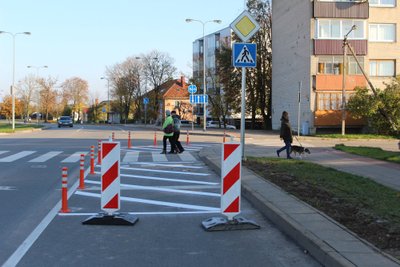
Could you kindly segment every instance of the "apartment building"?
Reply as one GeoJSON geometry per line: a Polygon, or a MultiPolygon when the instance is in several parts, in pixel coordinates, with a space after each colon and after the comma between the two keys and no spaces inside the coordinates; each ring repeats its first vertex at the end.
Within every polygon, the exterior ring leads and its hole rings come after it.
{"type": "MultiPolygon", "coordinates": [[[[384,82],[390,82],[392,78],[400,74],[400,43],[398,39],[399,34],[400,13],[398,0],[343,1],[321,0],[274,0],[272,4],[272,47],[273,53],[272,84],[272,129],[279,129],[281,113],[285,110],[289,112],[292,125],[294,129],[299,128],[305,134],[325,128],[340,128],[342,119],[343,70],[346,70],[344,88],[346,102],[357,86],[367,86],[367,82],[353,56],[348,52],[345,69],[343,65],[343,37],[348,34],[347,40],[354,51],[358,60],[369,77],[374,86],[378,88],[384,88],[384,82]]],[[[347,113],[346,120],[346,128],[359,128],[364,125],[365,121],[353,119],[351,114],[347,113]]]]}

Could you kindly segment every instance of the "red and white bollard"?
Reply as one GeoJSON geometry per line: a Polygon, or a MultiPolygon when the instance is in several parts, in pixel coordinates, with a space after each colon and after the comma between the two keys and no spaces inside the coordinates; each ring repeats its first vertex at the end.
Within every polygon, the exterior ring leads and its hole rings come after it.
{"type": "Polygon", "coordinates": [[[112,141],[116,140],[115,139],[115,134],[116,133],[112,132],[112,141]]]}
{"type": "Polygon", "coordinates": [[[95,174],[94,169],[94,146],[91,146],[90,157],[90,174],[95,174]]]}
{"type": "Polygon", "coordinates": [[[97,164],[101,165],[101,140],[98,140],[98,157],[97,155],[98,159],[98,160],[97,164]]]}
{"type": "Polygon", "coordinates": [[[224,144],[226,141],[226,130],[224,130],[223,141],[224,144]]]}
{"type": "Polygon", "coordinates": [[[128,149],[130,149],[132,145],[131,142],[131,133],[129,130],[128,135],[128,149]]]}
{"type": "Polygon", "coordinates": [[[60,212],[61,213],[69,213],[70,211],[70,209],[68,207],[68,192],[67,173],[67,167],[63,167],[62,170],[62,206],[60,212]]]}
{"type": "Polygon", "coordinates": [[[83,154],[81,154],[80,157],[80,172],[79,183],[79,187],[77,188],[81,189],[85,189],[84,180],[84,164],[85,158],[84,160],[85,155],[83,154]]]}
{"type": "Polygon", "coordinates": [[[186,145],[189,145],[189,132],[187,129],[186,143],[186,145]]]}
{"type": "Polygon", "coordinates": [[[153,144],[155,148],[157,145],[157,141],[156,132],[154,132],[154,141],[153,144]]]}

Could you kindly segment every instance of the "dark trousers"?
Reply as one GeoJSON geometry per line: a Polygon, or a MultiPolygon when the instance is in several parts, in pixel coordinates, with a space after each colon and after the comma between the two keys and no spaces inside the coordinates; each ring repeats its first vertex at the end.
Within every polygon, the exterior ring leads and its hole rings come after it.
{"type": "Polygon", "coordinates": [[[290,154],[291,146],[291,142],[289,141],[284,141],[285,145],[285,146],[276,151],[279,153],[286,149],[287,158],[291,158],[290,154]]]}
{"type": "Polygon", "coordinates": [[[167,140],[169,140],[171,147],[171,151],[175,146],[175,144],[173,136],[165,136],[164,134],[163,141],[163,151],[166,151],[167,149],[167,140]]]}
{"type": "Polygon", "coordinates": [[[171,146],[171,152],[177,151],[176,152],[184,151],[184,148],[182,146],[180,141],[179,140],[180,135],[180,131],[176,132],[175,131],[173,137],[174,141],[173,139],[174,142],[174,146],[171,146]]]}

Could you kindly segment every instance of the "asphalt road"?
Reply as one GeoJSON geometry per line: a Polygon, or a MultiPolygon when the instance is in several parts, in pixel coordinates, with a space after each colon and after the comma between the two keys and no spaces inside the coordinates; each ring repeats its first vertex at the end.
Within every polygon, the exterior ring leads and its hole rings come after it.
{"type": "MultiPolygon", "coordinates": [[[[3,214],[0,218],[0,263],[21,266],[233,266],[320,266],[315,261],[291,240],[284,235],[246,201],[242,200],[242,216],[255,221],[262,227],[258,230],[213,232],[205,232],[200,223],[210,217],[219,216],[220,190],[220,177],[205,165],[198,157],[198,150],[216,145],[222,138],[209,136],[193,136],[184,153],[177,155],[159,155],[161,132],[157,133],[158,147],[153,146],[154,130],[138,130],[131,127],[133,149],[127,149],[127,128],[116,126],[76,126],[72,128],[51,128],[43,131],[0,136],[0,200],[3,214]],[[69,167],[69,187],[77,186],[79,164],[73,155],[89,151],[91,145],[97,146],[97,139],[107,139],[114,130],[116,141],[121,141],[121,212],[129,212],[140,220],[133,226],[104,226],[82,225],[82,221],[100,211],[100,176],[101,166],[95,166],[96,173],[86,176],[84,190],[70,191],[69,206],[71,213],[59,214],[61,175],[61,167],[69,167]]],[[[86,169],[90,160],[86,157],[86,169]]]]}

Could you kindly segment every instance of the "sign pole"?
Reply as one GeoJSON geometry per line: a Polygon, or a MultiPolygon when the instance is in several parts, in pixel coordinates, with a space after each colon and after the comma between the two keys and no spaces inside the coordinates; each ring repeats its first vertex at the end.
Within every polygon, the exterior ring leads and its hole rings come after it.
{"type": "Polygon", "coordinates": [[[245,145],[245,117],[246,111],[245,107],[246,91],[246,68],[244,67],[242,67],[242,75],[241,94],[241,139],[240,144],[241,142],[241,156],[242,160],[245,160],[245,149],[244,151],[245,145]]]}
{"type": "Polygon", "coordinates": [[[300,136],[300,120],[301,104],[301,95],[302,85],[302,81],[299,82],[298,99],[298,131],[297,135],[300,136]]]}
{"type": "Polygon", "coordinates": [[[147,125],[147,104],[145,104],[145,128],[147,125]]]}

